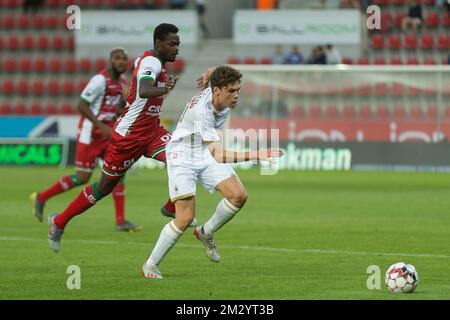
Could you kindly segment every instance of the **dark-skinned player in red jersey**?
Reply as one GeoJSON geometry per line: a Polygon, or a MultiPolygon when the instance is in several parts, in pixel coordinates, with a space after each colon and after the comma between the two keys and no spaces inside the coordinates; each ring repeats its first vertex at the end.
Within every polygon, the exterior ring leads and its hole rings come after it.
{"type": "MultiPolygon", "coordinates": [[[[123,74],[127,70],[128,55],[124,48],[115,48],[110,53],[109,66],[94,75],[81,93],[78,108],[81,114],[77,132],[77,141],[75,165],[75,174],[62,177],[48,188],[38,192],[34,192],[30,197],[33,203],[33,213],[39,222],[43,222],[43,211],[45,203],[52,197],[68,191],[78,186],[86,184],[90,179],[96,166],[98,158],[103,158],[108,144],[114,122],[123,109],[128,87],[127,82],[123,74]]],[[[115,230],[132,232],[141,230],[143,228],[126,220],[124,211],[125,205],[125,187],[122,178],[112,191],[116,215],[116,225],[115,230]]]]}
{"type": "MultiPolygon", "coordinates": [[[[180,40],[178,34],[178,29],[175,25],[163,23],[156,27],[153,35],[154,49],[143,53],[141,57],[136,61],[129,93],[125,109],[115,123],[111,135],[111,141],[105,153],[102,174],[99,182],[89,185],[62,211],[58,214],[54,213],[49,218],[49,230],[48,239],[51,249],[57,253],[60,249],[60,241],[67,224],[73,217],[84,212],[112,191],[125,173],[141,156],[150,157],[166,163],[165,147],[172,135],[161,125],[159,118],[164,97],[175,87],[178,77],[166,77],[165,62],[174,62],[179,51],[180,40]]],[[[168,214],[175,214],[175,205],[169,200],[163,209],[168,214]]]]}

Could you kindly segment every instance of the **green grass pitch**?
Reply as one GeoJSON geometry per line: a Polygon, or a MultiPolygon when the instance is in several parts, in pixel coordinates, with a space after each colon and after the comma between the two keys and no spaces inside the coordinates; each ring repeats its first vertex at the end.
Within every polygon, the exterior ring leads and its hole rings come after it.
{"type": "MultiPolygon", "coordinates": [[[[119,233],[114,231],[114,214],[112,197],[105,198],[86,213],[73,219],[66,229],[59,253],[55,254],[47,247],[47,223],[39,224],[31,214],[30,193],[48,186],[63,175],[73,173],[73,169],[1,167],[0,172],[0,264],[0,299],[289,299],[450,299],[450,175],[434,173],[350,172],[304,172],[284,171],[272,176],[260,176],[258,169],[238,172],[249,193],[249,199],[244,209],[227,225],[216,234],[216,241],[223,260],[217,264],[210,262],[189,228],[160,266],[165,279],[144,279],[139,269],[158,238],[161,228],[168,220],[158,212],[167,197],[167,179],[165,170],[142,170],[127,176],[126,218],[144,226],[144,230],[137,233],[119,233]],[[421,282],[414,294],[392,294],[384,287],[384,273],[391,263],[406,261],[417,267],[421,282]],[[66,288],[67,268],[75,264],[81,268],[81,290],[70,290],[66,288]],[[375,264],[381,268],[381,289],[368,290],[366,268],[375,264]]],[[[218,194],[211,196],[198,185],[197,217],[202,223],[211,215],[220,198],[218,194]]],[[[62,209],[80,192],[78,188],[50,200],[46,205],[45,214],[62,209]]],[[[100,176],[97,170],[94,181],[100,176]]]]}

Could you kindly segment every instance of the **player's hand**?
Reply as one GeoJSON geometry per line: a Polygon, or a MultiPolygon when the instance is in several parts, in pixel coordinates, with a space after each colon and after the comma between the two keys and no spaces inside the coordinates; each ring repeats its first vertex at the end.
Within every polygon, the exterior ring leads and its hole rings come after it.
{"type": "Polygon", "coordinates": [[[102,134],[105,139],[109,139],[110,135],[111,135],[112,129],[111,127],[106,125],[102,122],[99,122],[97,125],[97,126],[100,130],[102,134]]]}
{"type": "Polygon", "coordinates": [[[207,89],[206,88],[207,86],[209,81],[209,77],[206,72],[204,74],[203,72],[197,80],[197,87],[201,90],[207,89]]]}
{"type": "Polygon", "coordinates": [[[169,93],[175,87],[176,83],[180,77],[178,74],[176,77],[173,77],[171,74],[165,84],[166,92],[167,93],[169,93]]]}
{"type": "Polygon", "coordinates": [[[274,157],[278,158],[283,156],[284,154],[282,150],[278,149],[262,149],[258,151],[258,154],[257,159],[262,161],[266,161],[271,159],[270,158],[274,157]]]}

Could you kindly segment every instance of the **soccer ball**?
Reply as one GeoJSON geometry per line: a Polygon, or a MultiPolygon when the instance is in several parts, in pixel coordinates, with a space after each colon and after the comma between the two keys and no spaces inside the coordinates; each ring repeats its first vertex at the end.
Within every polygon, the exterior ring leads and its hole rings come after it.
{"type": "Polygon", "coordinates": [[[402,262],[393,264],[389,267],[386,273],[385,278],[385,283],[387,287],[390,292],[395,292],[412,293],[418,285],[419,281],[419,277],[415,267],[410,264],[402,262]]]}

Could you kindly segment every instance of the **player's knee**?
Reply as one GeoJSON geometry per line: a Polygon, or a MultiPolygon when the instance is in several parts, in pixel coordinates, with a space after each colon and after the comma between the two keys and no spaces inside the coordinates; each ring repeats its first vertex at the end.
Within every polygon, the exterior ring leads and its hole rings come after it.
{"type": "Polygon", "coordinates": [[[176,218],[177,221],[176,224],[180,229],[185,230],[187,229],[192,222],[194,218],[195,217],[179,217],[181,218],[176,218]]]}
{"type": "Polygon", "coordinates": [[[245,190],[241,190],[241,191],[235,193],[227,200],[231,202],[231,203],[239,208],[242,208],[245,204],[248,198],[248,195],[246,191],[245,190]]]}
{"type": "Polygon", "coordinates": [[[83,185],[89,182],[90,178],[91,177],[78,177],[78,183],[81,185],[83,185]]]}

